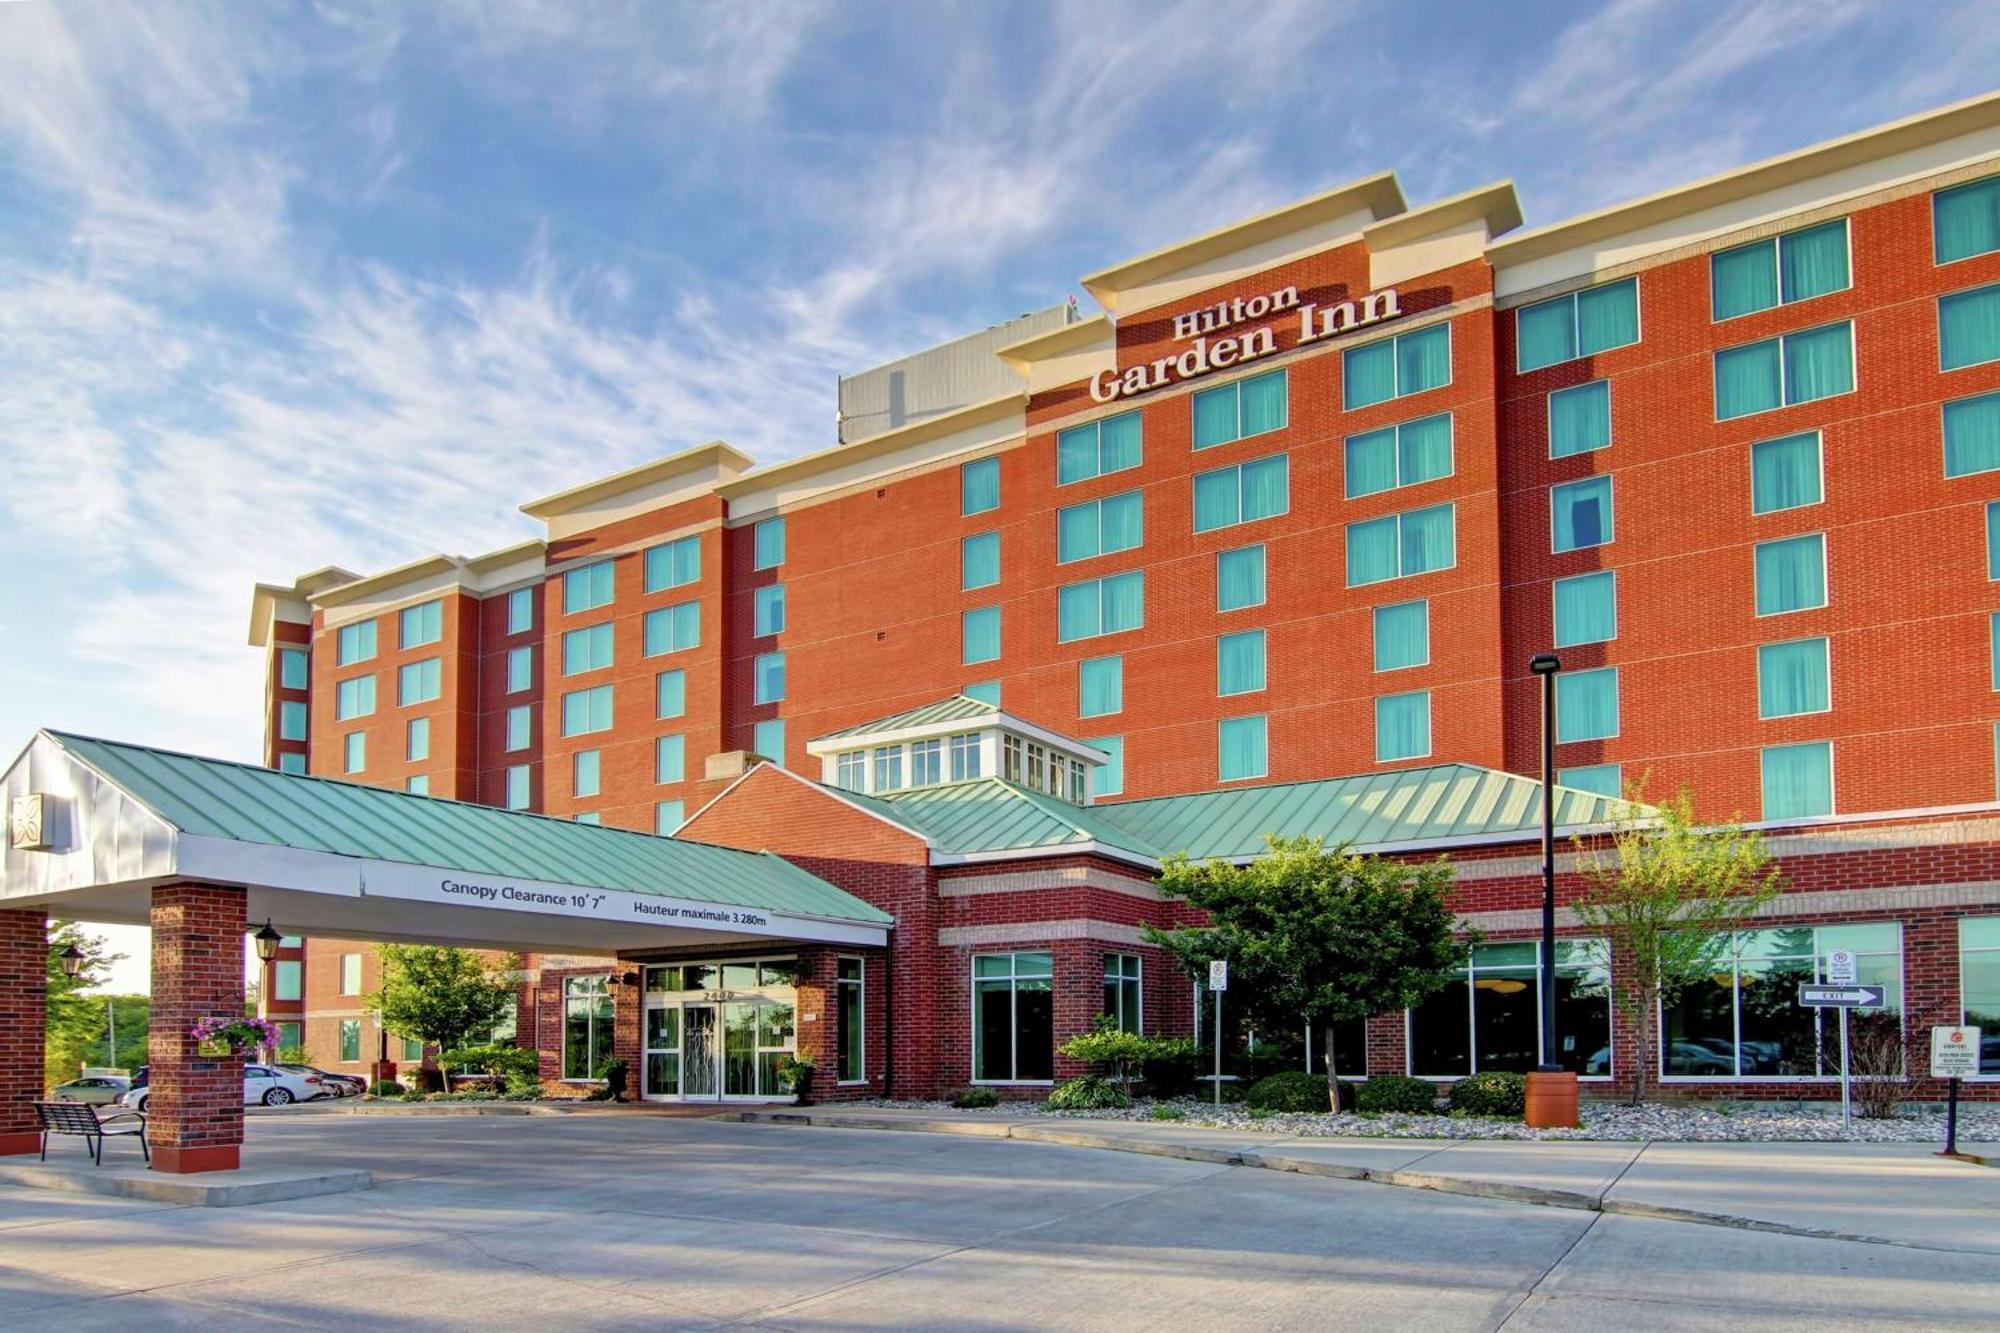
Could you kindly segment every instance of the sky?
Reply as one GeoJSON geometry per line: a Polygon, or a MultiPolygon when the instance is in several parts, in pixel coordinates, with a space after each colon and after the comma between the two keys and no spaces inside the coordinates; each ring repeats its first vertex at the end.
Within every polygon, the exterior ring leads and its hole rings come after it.
{"type": "MultiPolygon", "coordinates": [[[[10,754],[42,725],[250,760],[261,753],[262,659],[246,642],[251,587],[331,564],[370,573],[434,552],[477,555],[537,534],[519,503],[718,437],[766,463],[833,445],[836,377],[1078,294],[1078,275],[1356,177],[1393,167],[1414,204],[1511,177],[1532,227],[1991,89],[2000,29],[1984,4],[1936,5],[1916,24],[1902,5],[1854,0],[1469,4],[1406,0],[1024,4],[646,3],[65,3],[0,3],[0,687],[0,746],[10,754]]],[[[113,984],[143,983],[143,938],[117,932],[133,959],[113,984]]]]}

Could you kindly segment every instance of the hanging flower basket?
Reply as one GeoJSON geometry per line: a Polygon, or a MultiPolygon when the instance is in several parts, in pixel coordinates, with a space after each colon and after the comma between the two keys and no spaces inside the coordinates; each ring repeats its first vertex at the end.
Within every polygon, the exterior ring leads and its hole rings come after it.
{"type": "Polygon", "coordinates": [[[198,1021],[190,1030],[190,1036],[196,1041],[198,1055],[211,1058],[221,1058],[262,1046],[276,1046],[281,1037],[274,1024],[259,1018],[210,1017],[198,1021]]]}

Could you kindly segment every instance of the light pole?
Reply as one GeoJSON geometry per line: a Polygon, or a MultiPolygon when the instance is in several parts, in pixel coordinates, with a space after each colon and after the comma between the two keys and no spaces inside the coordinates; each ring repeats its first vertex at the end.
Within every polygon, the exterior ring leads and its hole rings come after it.
{"type": "Polygon", "coordinates": [[[1535,1072],[1529,1075],[1525,1122],[1542,1127],[1577,1124],[1577,1084],[1574,1074],[1565,1072],[1557,1062],[1556,1005],[1554,822],[1555,681],[1562,663],[1553,652],[1544,652],[1531,659],[1528,669],[1541,680],[1541,821],[1540,840],[1542,893],[1541,938],[1539,953],[1541,1060],[1535,1072]]]}

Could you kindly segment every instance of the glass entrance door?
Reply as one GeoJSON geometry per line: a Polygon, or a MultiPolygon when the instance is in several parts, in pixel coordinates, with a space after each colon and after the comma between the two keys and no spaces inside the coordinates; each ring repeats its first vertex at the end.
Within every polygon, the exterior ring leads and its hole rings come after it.
{"type": "Polygon", "coordinates": [[[686,1005],[680,1009],[682,1028],[680,1095],[685,1098],[714,1098],[719,1096],[717,1073],[719,1051],[716,1039],[717,1012],[715,1005],[686,1005]]]}
{"type": "Polygon", "coordinates": [[[644,1096],[651,1098],[677,1097],[681,1092],[681,1053],[680,1042],[682,1009],[677,1006],[656,1006],[646,1009],[645,1017],[644,1096]]]}

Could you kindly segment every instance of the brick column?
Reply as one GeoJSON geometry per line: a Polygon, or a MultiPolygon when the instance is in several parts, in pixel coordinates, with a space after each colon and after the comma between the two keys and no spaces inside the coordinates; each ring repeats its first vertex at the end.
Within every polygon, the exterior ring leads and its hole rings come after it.
{"type": "Polygon", "coordinates": [[[41,909],[0,910],[0,1155],[36,1152],[39,1146],[38,1122],[32,1104],[44,1096],[47,944],[46,915],[41,909]]]}
{"type": "Polygon", "coordinates": [[[200,1057],[188,1030],[200,1019],[213,1016],[239,1017],[244,1011],[244,937],[246,926],[245,889],[182,883],[155,887],[152,899],[152,1004],[147,1135],[155,1171],[187,1173],[238,1168],[243,1137],[243,1056],[200,1057]]]}
{"type": "Polygon", "coordinates": [[[608,989],[613,999],[613,1055],[625,1061],[627,1069],[626,1098],[634,1103],[643,1099],[643,965],[619,960],[614,964],[608,989]]]}

